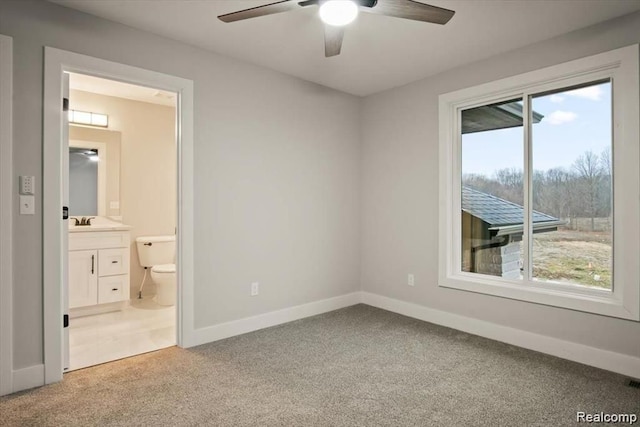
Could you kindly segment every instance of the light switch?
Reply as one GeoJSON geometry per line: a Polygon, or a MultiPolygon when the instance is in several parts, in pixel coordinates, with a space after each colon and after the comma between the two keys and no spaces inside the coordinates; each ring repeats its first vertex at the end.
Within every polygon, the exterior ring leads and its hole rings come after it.
{"type": "Polygon", "coordinates": [[[35,215],[35,196],[31,195],[20,195],[20,215],[35,215]]]}
{"type": "Polygon", "coordinates": [[[19,193],[23,195],[35,195],[35,176],[19,176],[19,184],[20,186],[19,193]]]}

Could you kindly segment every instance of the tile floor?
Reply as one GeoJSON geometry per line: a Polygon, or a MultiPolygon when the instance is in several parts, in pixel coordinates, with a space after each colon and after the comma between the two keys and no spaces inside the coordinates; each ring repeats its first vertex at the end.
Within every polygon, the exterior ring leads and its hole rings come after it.
{"type": "Polygon", "coordinates": [[[67,372],[172,346],[176,344],[176,317],[175,306],[165,307],[158,305],[151,298],[142,300],[132,299],[130,305],[121,311],[82,317],[72,318],[70,322],[69,338],[70,350],[70,366],[67,372]]]}

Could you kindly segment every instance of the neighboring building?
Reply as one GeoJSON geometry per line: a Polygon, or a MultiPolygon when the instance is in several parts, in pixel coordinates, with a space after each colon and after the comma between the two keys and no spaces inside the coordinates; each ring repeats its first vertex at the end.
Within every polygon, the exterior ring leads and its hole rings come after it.
{"type": "MultiPolygon", "coordinates": [[[[520,277],[520,243],[523,233],[524,211],[522,206],[483,192],[464,186],[462,190],[462,271],[479,273],[515,279],[520,277]]],[[[540,233],[554,231],[565,222],[549,215],[533,210],[533,233],[540,233]]]]}

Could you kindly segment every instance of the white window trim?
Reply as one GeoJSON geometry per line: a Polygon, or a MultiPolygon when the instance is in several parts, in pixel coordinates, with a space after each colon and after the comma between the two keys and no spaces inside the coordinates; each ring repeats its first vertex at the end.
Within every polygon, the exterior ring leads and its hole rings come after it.
{"type": "MultiPolygon", "coordinates": [[[[441,95],[439,99],[440,164],[439,227],[439,286],[463,290],[632,320],[640,321],[640,172],[638,166],[640,159],[640,139],[639,44],[626,47],[523,74],[441,95]],[[461,271],[460,254],[461,230],[461,203],[459,195],[461,190],[461,168],[459,118],[460,110],[519,97],[526,99],[530,95],[600,80],[611,78],[613,91],[613,122],[614,216],[614,290],[610,291],[567,285],[521,281],[461,271]]],[[[525,264],[531,247],[527,242],[530,235],[529,225],[525,222],[525,264]]],[[[525,211],[529,211],[529,196],[525,188],[525,211]]],[[[524,170],[528,174],[528,154],[525,149],[524,170]]]]}

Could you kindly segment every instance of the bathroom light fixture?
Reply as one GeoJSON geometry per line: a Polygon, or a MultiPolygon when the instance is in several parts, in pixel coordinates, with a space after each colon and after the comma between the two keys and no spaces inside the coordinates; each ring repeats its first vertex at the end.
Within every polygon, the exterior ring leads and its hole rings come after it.
{"type": "Polygon", "coordinates": [[[353,0],[328,0],[320,5],[319,13],[321,20],[328,25],[335,26],[344,26],[354,21],[358,15],[358,6],[353,0]]]}
{"type": "Polygon", "coordinates": [[[68,115],[69,119],[69,123],[101,127],[108,127],[108,115],[98,113],[88,112],[73,110],[69,110],[68,115]]]}

